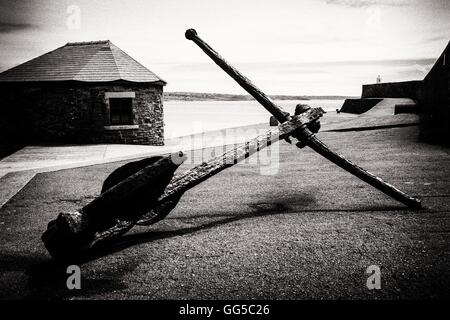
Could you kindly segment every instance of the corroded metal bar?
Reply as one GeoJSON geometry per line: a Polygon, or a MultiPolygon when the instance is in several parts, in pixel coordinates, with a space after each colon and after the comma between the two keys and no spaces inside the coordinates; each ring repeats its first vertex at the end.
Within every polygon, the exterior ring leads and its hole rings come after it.
{"type": "Polygon", "coordinates": [[[193,29],[188,29],[185,34],[186,38],[193,41],[218,65],[262,105],[281,123],[289,120],[289,113],[283,111],[281,107],[277,105],[258,88],[247,78],[236,69],[225,61],[225,59],[221,56],[197,35],[197,32],[193,29]]]}
{"type": "MultiPolygon", "coordinates": [[[[306,130],[307,125],[316,121],[324,114],[322,108],[313,108],[297,116],[294,116],[291,120],[279,125],[278,127],[268,131],[264,134],[259,136],[244,143],[244,144],[226,152],[185,172],[180,175],[176,175],[170,182],[162,194],[158,199],[158,203],[163,203],[174,197],[178,197],[186,191],[225,169],[238,163],[280,139],[283,139],[291,135],[293,131],[302,130],[306,130]]],[[[159,212],[151,211],[142,218],[138,224],[142,225],[146,225],[154,223],[154,218],[159,212]]]]}
{"type": "Polygon", "coordinates": [[[138,172],[123,180],[103,193],[78,211],[60,213],[57,218],[49,223],[47,229],[41,237],[47,249],[52,256],[60,259],[71,258],[92,247],[99,241],[98,235],[103,235],[102,240],[108,240],[121,235],[130,229],[149,209],[155,205],[159,196],[173,177],[175,171],[186,158],[181,152],[169,156],[163,157],[153,165],[147,166],[138,172]]]}
{"type": "MultiPolygon", "coordinates": [[[[307,145],[320,154],[340,167],[344,169],[388,195],[412,208],[420,208],[421,204],[420,200],[409,196],[400,190],[385,182],[380,178],[348,161],[343,157],[335,153],[316,137],[307,129],[301,131],[297,131],[292,135],[304,143],[307,140],[307,145]]],[[[244,89],[266,108],[281,124],[290,119],[290,115],[273,102],[258,88],[247,78],[231,65],[204,41],[198,35],[194,29],[188,29],[185,34],[186,38],[193,41],[220,67],[238,83],[244,89]]]]}
{"type": "Polygon", "coordinates": [[[309,141],[307,145],[315,151],[345,170],[351,173],[365,182],[371,185],[386,194],[411,208],[417,209],[421,208],[421,201],[418,199],[410,196],[375,175],[351,162],[328,148],[324,143],[314,136],[309,141]]]}
{"type": "Polygon", "coordinates": [[[289,136],[293,131],[306,129],[307,125],[318,120],[324,112],[321,108],[314,108],[294,117],[289,121],[221,155],[199,165],[179,175],[174,176],[174,172],[186,157],[180,152],[167,156],[131,175],[105,191],[98,197],[78,211],[61,213],[56,219],[50,222],[47,229],[41,237],[47,249],[54,258],[61,259],[72,259],[91,249],[120,236],[132,228],[137,223],[147,225],[163,218],[172,210],[184,192],[225,169],[238,163],[282,138],[289,136]]]}

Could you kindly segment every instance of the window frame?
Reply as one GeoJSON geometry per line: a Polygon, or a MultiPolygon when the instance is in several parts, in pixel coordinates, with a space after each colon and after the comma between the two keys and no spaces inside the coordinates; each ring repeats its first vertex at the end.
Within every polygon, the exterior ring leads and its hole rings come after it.
{"type": "Polygon", "coordinates": [[[135,92],[105,92],[105,101],[106,109],[104,130],[119,130],[134,129],[138,129],[139,125],[135,124],[134,102],[135,96],[135,92]],[[112,111],[111,108],[111,103],[110,99],[131,99],[130,122],[127,124],[113,124],[111,120],[112,111]]]}

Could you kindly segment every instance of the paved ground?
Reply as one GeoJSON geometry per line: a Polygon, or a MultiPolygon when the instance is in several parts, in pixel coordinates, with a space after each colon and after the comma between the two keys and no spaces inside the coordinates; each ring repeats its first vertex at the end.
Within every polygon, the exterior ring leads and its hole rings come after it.
{"type": "MultiPolygon", "coordinates": [[[[77,209],[98,195],[103,179],[122,163],[111,163],[38,174],[0,210],[0,297],[15,298],[109,299],[216,298],[320,299],[333,298],[383,299],[388,298],[450,298],[450,157],[448,149],[418,142],[419,126],[352,132],[322,132],[318,136],[339,152],[409,193],[423,199],[424,210],[412,211],[331,164],[309,149],[300,150],[284,142],[279,144],[279,168],[275,164],[277,151],[273,150],[271,161],[274,175],[262,175],[259,164],[242,164],[225,171],[187,192],[168,218],[150,227],[138,227],[129,234],[106,255],[82,264],[82,290],[75,292],[67,290],[65,269],[52,262],[40,240],[47,223],[61,211],[77,209]],[[369,291],[366,287],[366,268],[374,264],[382,267],[382,290],[369,291]]],[[[199,161],[202,154],[195,152],[194,157],[199,161]]],[[[188,162],[181,170],[193,165],[188,162]]],[[[204,150],[205,158],[211,150],[204,150]]]]}
{"type": "MultiPolygon", "coordinates": [[[[50,145],[38,145],[26,146],[18,150],[0,149],[0,208],[18,192],[38,173],[55,171],[63,169],[74,168],[98,164],[114,162],[173,152],[180,150],[192,150],[243,142],[268,129],[268,123],[264,124],[224,129],[167,139],[164,146],[122,145],[105,144],[91,145],[62,145],[58,146],[50,145]],[[4,154],[9,156],[1,158],[4,154]],[[17,152],[10,154],[13,150],[17,152]]],[[[353,114],[326,114],[322,121],[324,130],[338,127],[345,123],[344,128],[361,126],[361,121],[357,122],[353,114]]],[[[386,117],[378,121],[378,125],[387,122],[392,122],[391,117],[386,117]]],[[[396,116],[397,122],[404,120],[396,116]]]]}
{"type": "Polygon", "coordinates": [[[398,105],[403,105],[407,104],[414,105],[417,103],[412,99],[408,98],[384,98],[372,108],[363,114],[364,117],[375,117],[389,115],[394,115],[395,113],[395,106],[398,105]]]}
{"type": "Polygon", "coordinates": [[[385,98],[368,111],[360,115],[354,115],[343,112],[342,116],[330,118],[327,124],[326,130],[340,131],[366,129],[383,128],[416,125],[420,123],[419,115],[415,114],[398,114],[394,116],[395,106],[398,104],[415,104],[414,100],[407,98],[385,98]]]}
{"type": "Polygon", "coordinates": [[[98,164],[116,162],[123,160],[129,160],[156,155],[174,152],[181,150],[191,150],[212,147],[241,142],[253,137],[261,131],[267,129],[268,125],[263,124],[254,126],[224,129],[170,139],[165,141],[165,146],[122,145],[106,144],[93,145],[27,146],[0,160],[0,208],[18,192],[38,173],[55,171],[63,169],[74,168],[98,164]]]}

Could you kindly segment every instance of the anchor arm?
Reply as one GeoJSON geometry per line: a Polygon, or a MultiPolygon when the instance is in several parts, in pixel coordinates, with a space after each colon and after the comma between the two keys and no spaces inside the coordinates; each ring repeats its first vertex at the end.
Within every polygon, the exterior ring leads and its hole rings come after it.
{"type": "Polygon", "coordinates": [[[130,167],[123,168],[116,174],[122,176],[131,175],[115,184],[116,177],[112,177],[104,186],[104,191],[101,195],[79,210],[71,212],[63,212],[54,220],[50,222],[47,229],[41,237],[48,251],[54,258],[65,260],[80,256],[93,248],[97,248],[110,241],[119,237],[137,224],[144,225],[149,225],[165,217],[184,193],[200,183],[225,169],[237,164],[250,156],[277,141],[290,135],[296,130],[301,130],[319,119],[323,113],[322,108],[313,108],[270,130],[225,153],[199,165],[179,175],[174,175],[175,171],[185,158],[182,152],[159,158],[156,162],[152,159],[147,159],[142,163],[134,164],[130,167]]]}
{"type": "MultiPolygon", "coordinates": [[[[391,185],[385,182],[380,178],[354,164],[338,154],[334,152],[315,136],[307,127],[302,130],[298,130],[292,135],[296,138],[300,140],[300,145],[305,144],[315,151],[340,167],[373,186],[384,193],[410,207],[416,209],[421,207],[421,203],[419,199],[407,195],[403,192],[391,185]]],[[[265,108],[281,123],[290,120],[291,116],[276,104],[247,78],[243,75],[235,68],[226,62],[224,58],[222,57],[204,41],[198,35],[194,29],[188,29],[184,36],[195,43],[220,67],[238,83],[245,90],[251,95],[265,108]]]]}
{"type": "MultiPolygon", "coordinates": [[[[323,114],[322,108],[313,108],[297,116],[273,129],[246,142],[241,146],[239,146],[193,168],[173,178],[158,200],[158,204],[162,204],[174,197],[180,196],[186,191],[225,169],[230,167],[238,163],[279,140],[290,136],[294,131],[301,130],[306,130],[307,126],[312,123],[317,121],[323,114]]],[[[140,225],[149,225],[154,223],[158,212],[152,210],[142,218],[138,223],[140,225]]]]}
{"type": "Polygon", "coordinates": [[[235,68],[225,61],[225,59],[198,36],[197,32],[193,29],[188,29],[185,34],[186,38],[193,41],[219,66],[229,75],[245,90],[252,96],[265,108],[281,123],[290,120],[290,115],[279,106],[278,106],[257,87],[247,78],[243,75],[235,68]]]}

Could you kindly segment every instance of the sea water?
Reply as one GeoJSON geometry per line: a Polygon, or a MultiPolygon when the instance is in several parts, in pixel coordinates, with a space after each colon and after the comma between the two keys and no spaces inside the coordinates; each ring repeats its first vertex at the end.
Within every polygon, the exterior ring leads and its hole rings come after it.
{"type": "MultiPolygon", "coordinates": [[[[257,101],[164,101],[165,139],[191,134],[228,128],[244,126],[269,122],[270,114],[257,101]]],[[[274,102],[293,115],[295,107],[298,103],[308,104],[312,107],[321,107],[328,112],[334,112],[342,106],[344,100],[282,100],[274,102]]]]}

